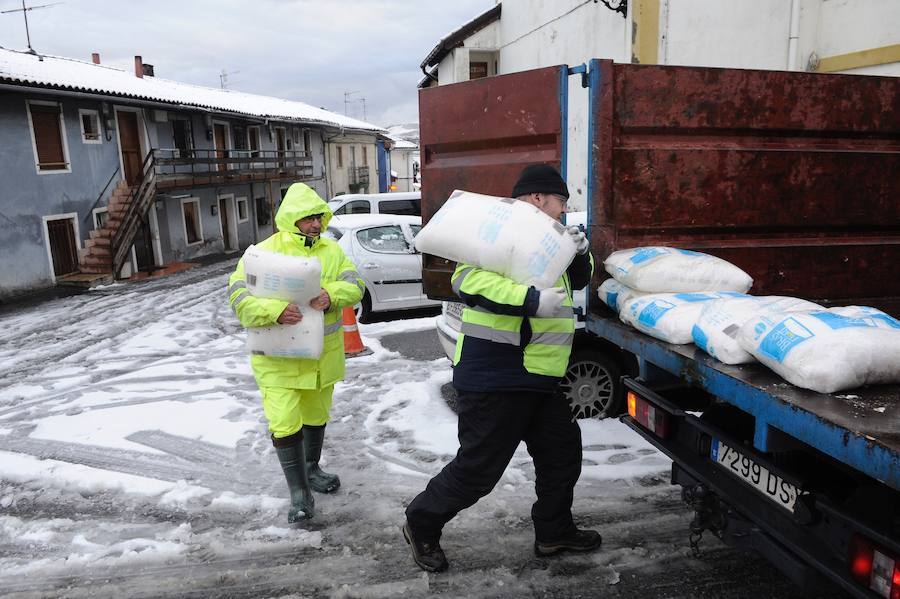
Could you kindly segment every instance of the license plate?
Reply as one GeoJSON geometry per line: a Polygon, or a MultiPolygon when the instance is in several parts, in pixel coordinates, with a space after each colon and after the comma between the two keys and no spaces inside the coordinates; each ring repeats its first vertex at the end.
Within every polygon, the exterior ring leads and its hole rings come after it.
{"type": "Polygon", "coordinates": [[[714,439],[711,448],[711,456],[714,462],[752,486],[773,502],[793,513],[796,500],[799,492],[796,486],[773,473],[763,466],[757,463],[751,458],[723,442],[714,439]]]}
{"type": "Polygon", "coordinates": [[[457,320],[461,320],[463,311],[465,307],[464,303],[456,302],[447,302],[446,307],[446,311],[447,315],[457,320]]]}

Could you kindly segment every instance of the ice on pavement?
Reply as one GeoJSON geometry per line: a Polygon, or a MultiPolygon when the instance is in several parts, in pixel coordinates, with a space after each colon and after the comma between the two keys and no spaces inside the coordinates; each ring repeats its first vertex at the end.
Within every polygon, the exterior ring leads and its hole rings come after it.
{"type": "MultiPolygon", "coordinates": [[[[227,305],[225,288],[232,261],[141,284],[117,285],[0,314],[4,337],[0,351],[0,579],[26,573],[63,575],[98,566],[170,564],[278,551],[319,550],[339,543],[346,554],[356,537],[378,532],[393,540],[374,545],[372,551],[395,551],[405,561],[408,556],[395,527],[403,520],[403,507],[457,451],[455,416],[441,396],[441,388],[452,378],[449,360],[412,360],[382,347],[380,338],[404,331],[434,336],[434,317],[360,325],[359,330],[372,355],[348,360],[346,381],[337,384],[322,464],[345,480],[341,493],[317,497],[317,518],[296,528],[286,525],[287,490],[269,440],[256,387],[244,347],[244,333],[227,305]]],[[[667,470],[670,462],[618,421],[580,421],[585,449],[582,480],[629,480],[667,470]]],[[[494,514],[513,498],[533,496],[533,467],[522,445],[495,491],[494,514]]],[[[418,572],[402,563],[405,581],[386,590],[419,586],[418,572]]],[[[527,512],[514,515],[527,523],[527,512]]]]}

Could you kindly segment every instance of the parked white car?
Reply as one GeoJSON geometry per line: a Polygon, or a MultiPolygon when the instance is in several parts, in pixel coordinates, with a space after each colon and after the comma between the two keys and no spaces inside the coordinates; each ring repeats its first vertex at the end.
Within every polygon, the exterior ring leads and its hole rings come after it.
{"type": "Polygon", "coordinates": [[[366,291],[357,311],[357,317],[360,322],[367,322],[373,312],[419,308],[440,305],[439,301],[429,299],[422,291],[422,256],[415,250],[413,239],[421,228],[421,217],[400,215],[377,214],[333,216],[324,235],[336,240],[350,259],[356,266],[366,285],[366,291]]]}
{"type": "Polygon", "coordinates": [[[364,214],[391,214],[421,216],[421,192],[396,192],[373,194],[346,194],[334,197],[328,203],[333,213],[337,216],[364,214]]]}
{"type": "MultiPolygon", "coordinates": [[[[574,416],[578,418],[597,418],[616,417],[624,412],[624,389],[620,380],[624,373],[633,369],[633,365],[619,363],[606,354],[596,350],[596,341],[585,345],[584,315],[587,290],[582,290],[574,293],[574,306],[576,314],[576,334],[568,369],[561,385],[561,389],[568,400],[574,416]]],[[[461,325],[462,312],[466,306],[459,302],[442,302],[442,311],[436,322],[438,338],[445,353],[452,363],[461,325]]],[[[574,212],[567,214],[567,225],[584,225],[586,212],[574,212]]]]}

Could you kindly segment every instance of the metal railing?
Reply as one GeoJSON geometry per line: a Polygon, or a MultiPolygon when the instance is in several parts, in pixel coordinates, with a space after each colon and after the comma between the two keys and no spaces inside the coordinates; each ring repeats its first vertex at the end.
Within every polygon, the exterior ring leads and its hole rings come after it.
{"type": "Polygon", "coordinates": [[[112,272],[114,277],[117,276],[130,252],[131,247],[138,229],[146,215],[156,195],[156,176],[154,166],[154,150],[151,150],[143,161],[140,180],[133,186],[127,209],[122,218],[111,239],[112,272]]]}
{"type": "Polygon", "coordinates": [[[154,156],[154,170],[159,187],[184,187],[231,182],[288,178],[293,179],[308,179],[313,177],[313,160],[307,153],[302,151],[253,150],[175,149],[157,149],[152,152],[154,156]]]}
{"type": "Polygon", "coordinates": [[[99,205],[116,176],[119,172],[119,167],[117,166],[90,209],[86,214],[83,220],[86,223],[90,223],[93,229],[93,221],[92,223],[93,212],[99,205]]]}
{"type": "Polygon", "coordinates": [[[362,167],[351,167],[348,173],[349,185],[367,185],[369,182],[369,166],[364,166],[362,167]]]}

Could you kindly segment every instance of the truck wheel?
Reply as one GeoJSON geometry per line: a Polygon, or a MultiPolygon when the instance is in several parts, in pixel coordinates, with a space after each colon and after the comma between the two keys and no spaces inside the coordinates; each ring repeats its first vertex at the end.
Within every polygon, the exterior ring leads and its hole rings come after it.
{"type": "Polygon", "coordinates": [[[599,351],[591,349],[575,349],[569,361],[568,368],[561,384],[562,391],[569,402],[573,415],[577,419],[594,417],[600,419],[619,416],[624,410],[624,390],[620,379],[622,375],[621,368],[617,362],[609,356],[599,351]]]}

